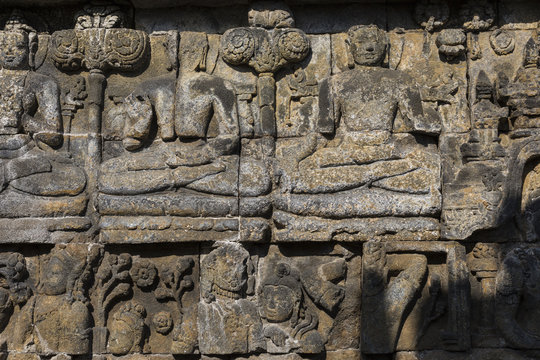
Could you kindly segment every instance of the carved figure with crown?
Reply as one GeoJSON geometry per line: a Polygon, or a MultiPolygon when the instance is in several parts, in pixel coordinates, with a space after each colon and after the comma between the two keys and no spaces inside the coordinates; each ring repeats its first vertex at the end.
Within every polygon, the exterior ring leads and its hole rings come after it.
{"type": "Polygon", "coordinates": [[[32,351],[42,354],[54,354],[63,353],[69,355],[87,354],[91,348],[92,318],[88,307],[87,286],[100,252],[96,246],[90,249],[84,245],[70,244],[55,246],[50,253],[44,256],[41,262],[41,271],[36,295],[32,297],[22,309],[13,328],[10,346],[12,350],[21,351],[32,351]]]}
{"type": "Polygon", "coordinates": [[[59,95],[59,87],[52,77],[35,72],[34,58],[38,45],[38,37],[36,31],[26,23],[20,12],[14,12],[0,35],[0,186],[2,193],[0,197],[1,209],[0,216],[11,217],[38,217],[64,215],[80,215],[84,210],[86,205],[85,196],[81,194],[85,188],[86,182],[85,172],[74,165],[67,154],[57,151],[63,142],[63,132],[59,95]],[[22,202],[33,202],[34,206],[15,206],[22,202]],[[51,201],[65,207],[61,210],[54,209],[58,206],[51,206],[51,201]],[[72,199],[77,196],[74,201],[66,201],[65,197],[72,199]]]}

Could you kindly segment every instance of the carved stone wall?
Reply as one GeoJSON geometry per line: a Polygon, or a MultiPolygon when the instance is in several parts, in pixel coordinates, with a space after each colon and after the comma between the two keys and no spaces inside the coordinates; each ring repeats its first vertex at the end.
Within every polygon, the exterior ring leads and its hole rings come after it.
{"type": "Polygon", "coordinates": [[[156,0],[152,1],[2,0],[0,12],[0,360],[155,359],[372,360],[540,359],[540,11],[537,1],[484,0],[352,1],[297,0],[289,1],[156,0]]]}

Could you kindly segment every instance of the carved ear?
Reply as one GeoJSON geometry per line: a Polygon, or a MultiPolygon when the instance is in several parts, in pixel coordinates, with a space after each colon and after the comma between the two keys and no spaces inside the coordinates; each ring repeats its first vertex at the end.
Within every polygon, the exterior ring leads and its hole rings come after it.
{"type": "Polygon", "coordinates": [[[177,70],[178,66],[179,59],[177,55],[178,54],[179,40],[179,34],[177,30],[166,31],[166,43],[163,45],[166,47],[166,51],[169,62],[169,66],[166,68],[170,71],[177,70]]]}
{"type": "Polygon", "coordinates": [[[201,54],[200,61],[198,67],[199,70],[204,72],[205,70],[206,72],[206,64],[209,47],[207,35],[203,34],[205,39],[201,47],[201,54]]]}
{"type": "Polygon", "coordinates": [[[355,65],[354,59],[352,55],[351,44],[349,39],[347,37],[345,40],[346,46],[347,62],[348,68],[353,69],[355,65]]]}
{"type": "Polygon", "coordinates": [[[38,37],[36,33],[32,32],[28,34],[28,42],[29,50],[28,59],[29,65],[31,69],[36,69],[36,55],[39,49],[38,48],[39,45],[38,40],[39,42],[38,37]]]}

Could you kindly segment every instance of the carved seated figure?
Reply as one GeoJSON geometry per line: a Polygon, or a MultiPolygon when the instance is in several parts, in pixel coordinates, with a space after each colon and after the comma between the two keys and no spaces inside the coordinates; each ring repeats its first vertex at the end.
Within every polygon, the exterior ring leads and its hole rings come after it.
{"type": "Polygon", "coordinates": [[[266,349],[262,331],[262,323],[258,313],[256,303],[251,301],[246,298],[248,294],[253,294],[253,278],[248,271],[252,266],[249,254],[239,243],[225,243],[205,257],[201,264],[201,299],[198,310],[199,347],[202,354],[242,354],[266,349]]]}
{"type": "Polygon", "coordinates": [[[86,204],[85,196],[78,196],[74,202],[73,197],[82,193],[86,184],[86,177],[82,170],[74,166],[68,157],[53,150],[61,145],[63,139],[58,86],[52,78],[33,72],[34,57],[37,44],[37,36],[34,30],[24,24],[19,16],[13,16],[6,25],[5,30],[0,32],[0,86],[2,90],[0,97],[0,183],[3,192],[0,196],[1,209],[0,215],[14,217],[69,215],[78,215],[84,211],[86,204]],[[58,197],[69,197],[69,202],[58,197]],[[25,196],[33,197],[27,200],[25,196]]]}
{"type": "MultiPolygon", "coordinates": [[[[103,164],[100,182],[100,192],[113,195],[133,195],[177,190],[183,188],[200,195],[212,194],[233,197],[238,195],[239,140],[240,140],[235,90],[229,82],[199,70],[204,70],[208,47],[206,35],[201,33],[184,33],[180,44],[181,62],[176,88],[162,80],[141,86],[141,90],[135,92],[126,99],[125,111],[121,111],[127,118],[123,142],[127,152],[119,157],[108,160],[103,164]],[[154,111],[159,129],[160,139],[149,139],[154,116],[154,111]]],[[[266,185],[260,186],[260,182],[244,186],[252,194],[262,193],[269,185],[269,179],[266,185]]],[[[253,171],[262,173],[256,179],[264,177],[262,164],[252,167],[253,171]]],[[[214,200],[208,200],[210,205],[214,200]]]]}
{"type": "Polygon", "coordinates": [[[11,349],[19,351],[28,350],[30,345],[34,351],[41,354],[51,354],[64,353],[70,355],[86,354],[90,351],[92,318],[83,294],[86,284],[84,280],[88,275],[87,250],[85,246],[81,247],[66,245],[57,245],[47,257],[41,272],[41,280],[38,286],[36,295],[30,299],[20,312],[15,324],[11,340],[11,349]]]}
{"type": "Polygon", "coordinates": [[[284,192],[290,194],[277,201],[278,208],[295,214],[337,218],[361,216],[403,216],[436,215],[440,208],[439,173],[440,161],[435,142],[428,137],[435,136],[440,132],[440,119],[434,111],[429,112],[424,109],[415,81],[403,72],[382,67],[389,43],[386,33],[375,26],[355,26],[349,29],[347,42],[356,68],[332,76],[322,81],[319,87],[319,132],[325,136],[310,134],[304,144],[293,149],[278,149],[278,158],[282,161],[281,180],[284,192]]]}
{"type": "Polygon", "coordinates": [[[284,263],[279,263],[269,276],[265,278],[258,292],[259,298],[259,310],[261,317],[268,322],[264,327],[264,334],[267,339],[267,351],[271,353],[287,353],[294,351],[305,353],[319,353],[323,351],[325,342],[316,328],[318,324],[318,315],[311,309],[307,307],[304,297],[305,290],[303,288],[298,270],[284,263]]]}

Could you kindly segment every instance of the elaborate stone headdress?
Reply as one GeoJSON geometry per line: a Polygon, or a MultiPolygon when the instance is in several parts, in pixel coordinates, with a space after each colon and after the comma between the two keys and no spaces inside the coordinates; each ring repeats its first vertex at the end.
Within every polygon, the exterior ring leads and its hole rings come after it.
{"type": "Polygon", "coordinates": [[[237,263],[243,263],[247,264],[249,262],[250,256],[247,250],[239,243],[231,243],[227,242],[222,244],[207,255],[201,262],[201,283],[200,285],[203,298],[207,301],[213,301],[212,288],[215,282],[215,278],[220,275],[219,270],[217,265],[218,261],[222,261],[227,258],[232,259],[237,263]]]}

